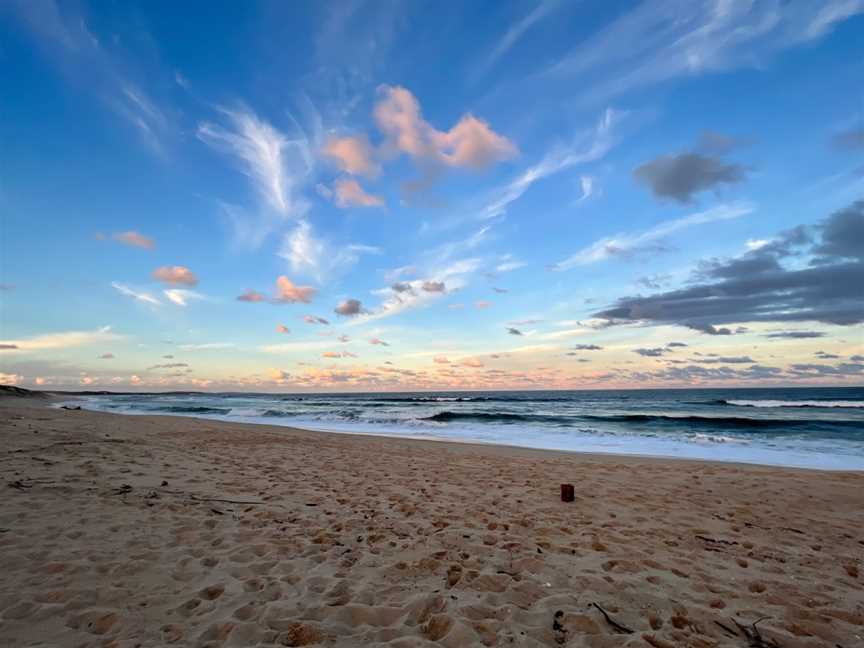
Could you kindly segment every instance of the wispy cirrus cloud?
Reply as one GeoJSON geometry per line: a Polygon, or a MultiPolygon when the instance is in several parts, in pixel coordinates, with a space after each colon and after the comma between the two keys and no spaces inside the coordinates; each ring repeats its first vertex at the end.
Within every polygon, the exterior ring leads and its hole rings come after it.
{"type": "Polygon", "coordinates": [[[302,193],[312,180],[320,147],[320,118],[311,108],[312,133],[308,133],[294,120],[295,135],[290,137],[247,107],[232,109],[221,107],[218,112],[224,117],[223,123],[203,122],[198,126],[197,135],[202,142],[230,157],[243,174],[248,176],[258,200],[255,212],[233,205],[222,203],[223,209],[234,225],[235,233],[242,243],[254,247],[260,244],[275,228],[281,220],[288,218],[303,218],[311,207],[302,193]]]}
{"type": "Polygon", "coordinates": [[[578,165],[599,160],[609,152],[616,142],[615,128],[624,117],[626,113],[608,107],[601,115],[593,129],[584,132],[579,135],[576,143],[568,147],[560,147],[547,154],[541,161],[525,170],[507,184],[493,191],[478,211],[478,217],[485,220],[499,217],[505,213],[511,204],[523,196],[533,184],[543,179],[578,165]]]}
{"type": "Polygon", "coordinates": [[[510,26],[507,30],[498,40],[474,71],[471,76],[475,80],[488,72],[511,49],[518,43],[531,28],[555,12],[563,3],[559,0],[540,0],[532,10],[510,26]]]}
{"type": "Polygon", "coordinates": [[[162,304],[161,301],[150,293],[145,291],[137,290],[123,283],[117,282],[112,282],[111,285],[114,289],[122,295],[129,297],[136,301],[154,306],[158,306],[162,304]]]}
{"type": "Polygon", "coordinates": [[[9,4],[10,12],[23,26],[66,78],[93,95],[109,110],[122,118],[136,133],[145,146],[160,157],[166,153],[167,145],[176,137],[178,130],[173,112],[159,103],[142,88],[144,79],[136,78],[133,66],[125,65],[128,53],[123,50],[123,40],[114,33],[111,38],[100,38],[93,30],[87,14],[76,4],[44,0],[40,2],[17,1],[9,4]]]}
{"type": "Polygon", "coordinates": [[[582,249],[562,261],[550,267],[554,270],[567,270],[617,257],[626,257],[663,248],[658,244],[662,239],[678,231],[699,225],[734,219],[752,213],[754,207],[746,202],[728,205],[723,205],[678,219],[663,222],[645,232],[622,234],[603,238],[582,249]]]}
{"type": "Polygon", "coordinates": [[[360,244],[349,244],[336,247],[326,240],[315,236],[311,223],[302,219],[293,229],[285,235],[278,255],[288,262],[293,272],[310,277],[321,283],[332,276],[348,270],[365,254],[380,254],[379,248],[360,244]]]}
{"type": "Polygon", "coordinates": [[[598,32],[575,46],[572,50],[541,73],[543,79],[577,83],[583,101],[602,102],[637,88],[681,78],[758,65],[780,51],[819,39],[832,31],[835,26],[864,10],[864,3],[859,0],[835,0],[786,6],[776,2],[743,2],[719,3],[706,0],[682,0],[660,3],[645,0],[637,8],[624,13],[598,32]]]}
{"type": "Polygon", "coordinates": [[[195,291],[183,289],[167,289],[162,292],[168,300],[177,305],[185,307],[190,301],[206,299],[205,296],[195,291]]]}
{"type": "Polygon", "coordinates": [[[19,353],[39,351],[45,351],[100,344],[123,340],[124,336],[114,333],[110,326],[105,326],[92,331],[72,331],[39,335],[26,338],[0,341],[0,348],[5,352],[19,353]]]}
{"type": "Polygon", "coordinates": [[[430,271],[428,276],[395,283],[389,286],[371,291],[383,300],[377,307],[369,309],[352,320],[351,324],[358,324],[393,316],[406,311],[427,306],[450,292],[458,290],[465,286],[469,277],[476,272],[481,265],[480,258],[468,258],[452,262],[437,270],[430,271]],[[445,290],[436,290],[440,285],[445,290]]]}

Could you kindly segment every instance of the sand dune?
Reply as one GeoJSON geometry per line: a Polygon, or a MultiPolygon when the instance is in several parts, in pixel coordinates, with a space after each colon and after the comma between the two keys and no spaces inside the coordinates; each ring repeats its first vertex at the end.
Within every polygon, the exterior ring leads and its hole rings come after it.
{"type": "Polygon", "coordinates": [[[864,646],[863,475],[691,462],[594,456],[320,433],[169,417],[134,417],[40,408],[18,401],[1,409],[3,495],[0,505],[0,639],[3,646],[483,646],[748,646],[744,630],[756,621],[764,641],[783,646],[864,646]],[[576,502],[561,503],[557,491],[562,481],[576,484],[576,502]]]}

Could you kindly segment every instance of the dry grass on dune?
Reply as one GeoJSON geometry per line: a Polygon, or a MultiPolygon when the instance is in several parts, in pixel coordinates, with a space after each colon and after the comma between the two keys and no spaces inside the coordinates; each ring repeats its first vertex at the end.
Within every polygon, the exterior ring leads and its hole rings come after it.
{"type": "Polygon", "coordinates": [[[800,647],[864,645],[862,494],[864,475],[689,462],[594,456],[306,432],[168,417],[129,417],[13,405],[1,410],[3,496],[0,507],[0,645],[15,646],[314,646],[690,646],[700,648],[766,645],[800,647]],[[560,482],[576,483],[576,502],[566,505],[557,497],[560,482]]]}

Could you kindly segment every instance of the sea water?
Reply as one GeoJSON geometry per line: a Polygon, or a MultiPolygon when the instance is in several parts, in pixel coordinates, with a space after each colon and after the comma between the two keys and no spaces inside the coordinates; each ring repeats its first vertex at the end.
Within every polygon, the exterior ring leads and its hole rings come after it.
{"type": "Polygon", "coordinates": [[[559,450],[705,459],[815,468],[864,470],[864,387],[838,388],[706,389],[452,392],[317,394],[232,393],[86,394],[76,396],[76,402],[87,409],[127,414],[175,415],[350,433],[429,438],[559,450]]]}

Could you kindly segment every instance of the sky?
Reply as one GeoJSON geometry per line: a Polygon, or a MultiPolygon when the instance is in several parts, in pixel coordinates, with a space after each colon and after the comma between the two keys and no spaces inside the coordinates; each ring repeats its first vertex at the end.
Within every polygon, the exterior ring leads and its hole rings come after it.
{"type": "Polygon", "coordinates": [[[410,1],[186,3],[3,0],[0,4],[0,273],[0,383],[48,389],[267,391],[368,391],[824,385],[862,385],[864,369],[864,0],[610,2],[531,0],[449,3],[410,1]]]}

